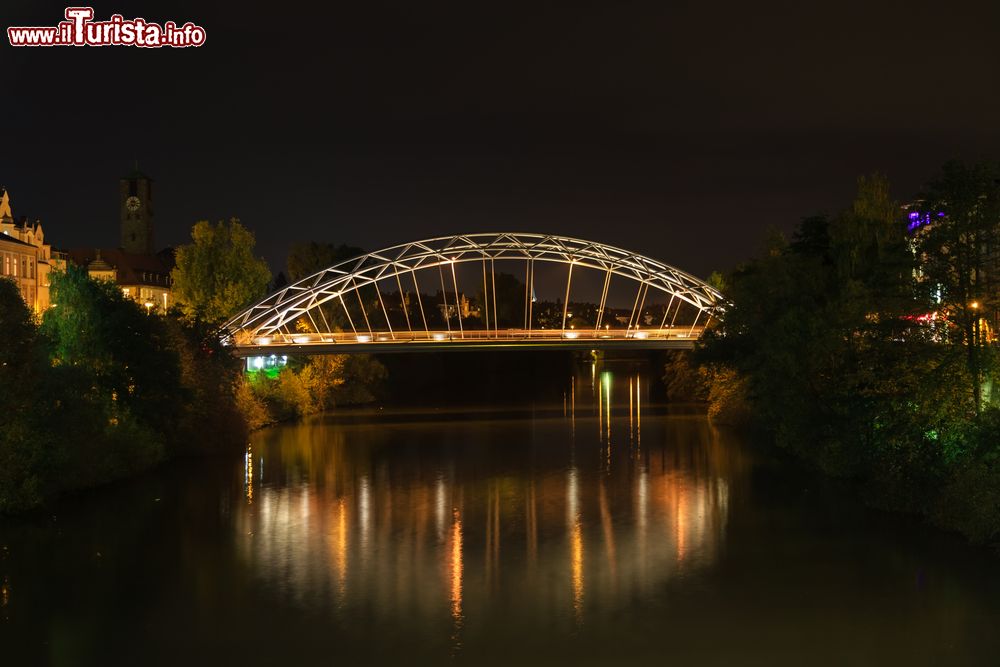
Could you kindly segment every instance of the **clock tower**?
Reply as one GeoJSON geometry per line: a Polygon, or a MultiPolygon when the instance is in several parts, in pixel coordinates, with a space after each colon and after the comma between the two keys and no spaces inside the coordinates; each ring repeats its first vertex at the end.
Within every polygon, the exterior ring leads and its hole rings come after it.
{"type": "Polygon", "coordinates": [[[153,210],[152,193],[152,180],[137,169],[120,180],[120,210],[121,248],[127,252],[139,254],[154,254],[153,210]]]}

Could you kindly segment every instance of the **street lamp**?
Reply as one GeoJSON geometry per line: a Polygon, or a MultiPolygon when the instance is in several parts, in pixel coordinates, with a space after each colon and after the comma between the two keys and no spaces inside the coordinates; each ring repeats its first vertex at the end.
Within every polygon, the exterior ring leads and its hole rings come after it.
{"type": "Polygon", "coordinates": [[[154,305],[152,301],[147,301],[144,303],[144,307],[145,305],[147,311],[147,315],[149,315],[151,311],[152,306],[154,305]]]}

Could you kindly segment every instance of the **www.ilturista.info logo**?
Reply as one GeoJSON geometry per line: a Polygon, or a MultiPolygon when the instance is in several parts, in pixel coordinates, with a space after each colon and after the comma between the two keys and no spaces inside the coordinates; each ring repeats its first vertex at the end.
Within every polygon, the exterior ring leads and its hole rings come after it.
{"type": "Polygon", "coordinates": [[[65,9],[65,20],[52,27],[8,27],[7,32],[10,44],[15,47],[86,46],[135,46],[145,48],[173,47],[178,48],[202,46],[207,38],[205,29],[190,22],[179,27],[171,20],[162,25],[139,18],[128,20],[117,14],[113,15],[106,21],[93,21],[94,11],[92,7],[69,7],[65,9]]]}

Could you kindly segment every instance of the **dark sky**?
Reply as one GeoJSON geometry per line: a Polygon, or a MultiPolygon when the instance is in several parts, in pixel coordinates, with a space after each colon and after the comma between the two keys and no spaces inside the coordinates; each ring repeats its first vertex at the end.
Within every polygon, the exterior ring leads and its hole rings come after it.
{"type": "MultiPolygon", "coordinates": [[[[753,254],[768,224],[789,230],[802,215],[839,209],[849,202],[857,175],[878,169],[890,176],[897,198],[910,197],[948,158],[1000,158],[1000,3],[908,2],[566,2],[309,2],[115,2],[98,2],[95,15],[196,23],[207,28],[207,44],[197,49],[76,48],[18,49],[0,45],[3,102],[0,183],[10,188],[15,213],[41,218],[57,246],[115,245],[118,238],[118,180],[136,160],[156,180],[157,243],[183,243],[194,220],[237,216],[257,234],[259,249],[279,270],[289,243],[298,239],[343,242],[372,249],[428,236],[477,231],[545,231],[604,241],[651,255],[702,276],[753,254]]],[[[6,0],[3,25],[56,25],[66,4],[29,0],[6,0]]]]}

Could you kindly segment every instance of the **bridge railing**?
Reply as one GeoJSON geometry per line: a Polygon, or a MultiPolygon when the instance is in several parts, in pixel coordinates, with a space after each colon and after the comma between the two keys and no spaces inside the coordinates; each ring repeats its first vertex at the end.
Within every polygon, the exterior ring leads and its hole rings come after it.
{"type": "Polygon", "coordinates": [[[631,340],[693,340],[699,338],[705,327],[685,327],[672,328],[592,329],[534,329],[528,330],[516,329],[450,331],[445,330],[405,331],[364,333],[358,332],[274,334],[236,341],[240,347],[296,346],[350,344],[353,348],[359,344],[401,343],[405,342],[420,343],[450,343],[500,341],[506,342],[525,341],[593,341],[597,342],[631,340]]]}

